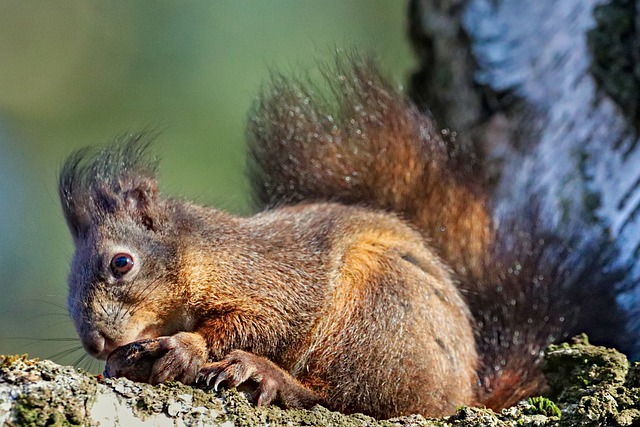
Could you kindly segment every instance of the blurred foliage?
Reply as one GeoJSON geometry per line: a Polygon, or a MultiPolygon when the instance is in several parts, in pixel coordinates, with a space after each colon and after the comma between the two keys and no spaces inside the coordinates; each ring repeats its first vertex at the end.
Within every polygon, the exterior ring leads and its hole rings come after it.
{"type": "Polygon", "coordinates": [[[244,174],[243,128],[246,112],[272,69],[287,74],[315,73],[317,61],[330,60],[336,47],[376,53],[387,70],[401,83],[412,67],[412,56],[405,38],[406,3],[400,1],[378,0],[336,0],[317,2],[293,0],[139,1],[119,1],[51,0],[47,2],[4,0],[0,6],[0,215],[0,354],[29,353],[36,357],[52,357],[60,363],[71,363],[82,355],[76,336],[65,309],[67,271],[73,248],[58,205],[56,183],[58,168],[68,153],[81,146],[101,144],[122,133],[151,127],[164,130],[155,148],[161,156],[161,187],[165,192],[240,213],[250,210],[244,174]]]}

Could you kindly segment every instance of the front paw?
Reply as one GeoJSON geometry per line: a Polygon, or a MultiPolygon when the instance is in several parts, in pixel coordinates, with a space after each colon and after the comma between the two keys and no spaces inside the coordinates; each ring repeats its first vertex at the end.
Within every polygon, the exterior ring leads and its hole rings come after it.
{"type": "Polygon", "coordinates": [[[158,384],[170,380],[176,380],[186,384],[193,383],[200,369],[206,361],[207,355],[206,342],[199,334],[182,332],[175,335],[133,342],[120,347],[113,351],[108,357],[104,373],[105,377],[125,377],[134,381],[144,382],[152,384],[158,384]]]}
{"type": "Polygon", "coordinates": [[[250,381],[255,382],[258,386],[252,398],[257,405],[265,405],[276,403],[286,407],[308,408],[319,402],[320,398],[312,391],[301,384],[292,376],[267,359],[241,350],[234,350],[220,361],[205,364],[200,370],[197,381],[208,385],[212,385],[216,391],[220,384],[224,383],[230,387],[237,387],[250,381]]]}

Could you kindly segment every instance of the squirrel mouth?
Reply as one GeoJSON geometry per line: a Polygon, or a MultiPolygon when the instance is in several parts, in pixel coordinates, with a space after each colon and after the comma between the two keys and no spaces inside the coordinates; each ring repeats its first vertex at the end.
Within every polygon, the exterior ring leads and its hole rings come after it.
{"type": "Polygon", "coordinates": [[[157,328],[153,326],[147,326],[132,339],[116,340],[110,338],[100,333],[95,336],[89,341],[83,342],[86,352],[99,360],[106,360],[113,351],[120,347],[139,341],[151,339],[161,336],[157,328]]]}

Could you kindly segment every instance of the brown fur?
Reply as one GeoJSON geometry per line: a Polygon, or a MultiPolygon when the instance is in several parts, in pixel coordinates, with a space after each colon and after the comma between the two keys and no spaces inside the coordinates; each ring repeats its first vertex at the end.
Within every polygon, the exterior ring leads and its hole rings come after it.
{"type": "Polygon", "coordinates": [[[274,402],[286,407],[307,407],[319,402],[343,412],[363,412],[380,418],[412,413],[450,415],[458,405],[479,403],[499,408],[543,387],[538,366],[540,350],[553,338],[567,332],[558,321],[560,303],[548,297],[562,274],[548,275],[554,253],[535,249],[539,234],[526,230],[506,235],[493,224],[486,183],[474,154],[461,151],[451,136],[444,138],[431,122],[381,76],[372,62],[339,63],[332,86],[337,106],[313,93],[309,86],[277,78],[251,114],[248,132],[252,162],[252,184],[263,211],[247,219],[158,195],[153,162],[147,161],[145,136],[136,135],[92,155],[84,151],[70,157],[60,176],[60,197],[77,248],[70,275],[69,309],[84,345],[93,356],[107,359],[107,373],[156,383],[171,379],[237,385],[253,380],[258,384],[254,399],[261,404],[274,402]],[[122,276],[113,272],[112,261],[118,253],[131,254],[134,268],[122,276]]]}
{"type": "Polygon", "coordinates": [[[491,217],[487,211],[485,178],[479,169],[474,155],[460,150],[453,137],[444,138],[435,125],[378,73],[376,64],[369,61],[352,63],[340,58],[336,67],[338,78],[327,72],[327,78],[338,106],[323,98],[310,85],[275,77],[269,93],[265,95],[250,114],[248,133],[252,161],[252,182],[258,203],[266,207],[317,200],[327,200],[369,206],[394,212],[414,224],[431,239],[431,243],[456,271],[472,270],[476,275],[481,274],[482,261],[492,240],[491,217]]]}
{"type": "Polygon", "coordinates": [[[267,209],[299,202],[326,200],[394,212],[417,228],[451,269],[473,315],[480,361],[478,375],[481,386],[477,390],[478,403],[500,402],[502,374],[506,375],[505,382],[514,385],[512,394],[497,409],[531,393],[530,384],[539,384],[538,391],[544,390],[544,381],[538,365],[542,351],[547,344],[566,335],[571,328],[572,311],[567,308],[567,298],[572,287],[560,261],[566,253],[566,245],[539,227],[534,200],[528,210],[516,209],[499,224],[494,223],[490,202],[491,190],[479,156],[458,144],[453,132],[440,130],[379,73],[375,64],[369,61],[339,58],[334,72],[326,75],[335,102],[319,97],[316,89],[304,83],[277,78],[250,115],[248,136],[253,169],[252,182],[259,206],[267,209]]]}

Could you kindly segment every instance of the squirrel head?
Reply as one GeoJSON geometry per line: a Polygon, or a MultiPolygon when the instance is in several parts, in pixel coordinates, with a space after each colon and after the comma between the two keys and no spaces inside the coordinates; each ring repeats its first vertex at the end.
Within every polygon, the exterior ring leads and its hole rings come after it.
{"type": "Polygon", "coordinates": [[[83,149],[71,155],[64,164],[59,178],[59,192],[64,214],[75,244],[75,251],[69,276],[69,310],[86,350],[95,357],[106,358],[114,348],[135,340],[172,333],[176,327],[171,321],[182,316],[175,312],[175,292],[172,305],[167,294],[174,289],[177,252],[172,224],[167,219],[167,201],[159,197],[155,174],[157,162],[146,155],[152,138],[141,132],[124,138],[101,150],[83,149]]]}

